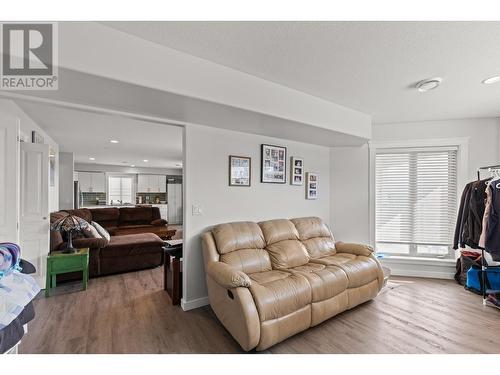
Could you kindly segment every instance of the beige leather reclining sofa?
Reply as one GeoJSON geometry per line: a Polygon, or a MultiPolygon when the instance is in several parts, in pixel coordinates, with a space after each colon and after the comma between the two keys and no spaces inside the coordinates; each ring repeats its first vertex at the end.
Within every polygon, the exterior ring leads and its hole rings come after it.
{"type": "Polygon", "coordinates": [[[212,230],[203,234],[202,239],[208,291],[211,306],[218,318],[245,351],[253,349],[263,350],[291,336],[375,297],[383,286],[383,273],[380,265],[369,246],[336,242],[326,224],[316,217],[282,219],[259,222],[235,222],[216,225],[212,230]]]}

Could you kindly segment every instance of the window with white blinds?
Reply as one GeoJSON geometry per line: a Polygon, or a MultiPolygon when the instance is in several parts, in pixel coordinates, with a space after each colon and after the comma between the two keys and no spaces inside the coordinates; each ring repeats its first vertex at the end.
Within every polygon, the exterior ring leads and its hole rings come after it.
{"type": "Polygon", "coordinates": [[[380,149],[376,151],[376,246],[378,252],[401,255],[433,257],[450,257],[454,255],[451,250],[457,200],[457,157],[458,149],[454,147],[442,147],[444,148],[380,149]]]}
{"type": "Polygon", "coordinates": [[[135,200],[133,198],[133,178],[130,176],[110,176],[108,179],[108,198],[109,204],[116,204],[135,203],[135,200]]]}

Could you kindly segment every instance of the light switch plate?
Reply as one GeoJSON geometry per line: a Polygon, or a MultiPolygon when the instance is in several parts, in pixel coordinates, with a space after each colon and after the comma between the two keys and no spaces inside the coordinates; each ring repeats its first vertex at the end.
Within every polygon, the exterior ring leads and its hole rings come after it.
{"type": "Polygon", "coordinates": [[[193,204],[192,207],[192,215],[201,215],[203,211],[201,206],[193,204]]]}

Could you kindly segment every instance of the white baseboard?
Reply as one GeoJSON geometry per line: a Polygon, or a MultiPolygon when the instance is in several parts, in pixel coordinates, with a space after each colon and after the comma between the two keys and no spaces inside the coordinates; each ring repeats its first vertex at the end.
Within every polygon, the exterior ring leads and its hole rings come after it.
{"type": "Polygon", "coordinates": [[[208,296],[207,297],[197,298],[197,299],[186,301],[183,297],[181,300],[181,306],[184,311],[186,311],[198,308],[204,306],[209,305],[209,301],[208,296]]]}
{"type": "Polygon", "coordinates": [[[416,259],[390,258],[385,258],[381,260],[382,264],[390,269],[392,276],[400,276],[417,277],[443,279],[453,279],[455,272],[455,264],[453,260],[416,259]]]}

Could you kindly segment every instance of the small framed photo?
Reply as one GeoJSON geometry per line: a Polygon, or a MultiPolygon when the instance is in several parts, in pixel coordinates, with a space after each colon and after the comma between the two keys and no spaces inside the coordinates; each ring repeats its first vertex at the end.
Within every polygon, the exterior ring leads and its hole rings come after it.
{"type": "Polygon", "coordinates": [[[306,199],[311,200],[317,199],[318,191],[318,173],[308,172],[306,174],[306,199]]]}
{"type": "Polygon", "coordinates": [[[293,185],[303,185],[304,173],[304,168],[303,170],[304,163],[303,158],[295,157],[291,157],[290,178],[290,184],[293,185]]]}
{"type": "Polygon", "coordinates": [[[229,155],[229,186],[240,186],[247,187],[251,186],[251,159],[252,158],[248,157],[229,155]]]}
{"type": "Polygon", "coordinates": [[[286,183],[286,157],[287,152],[286,147],[277,146],[273,145],[261,144],[261,183],[279,183],[283,184],[286,183]]]}

